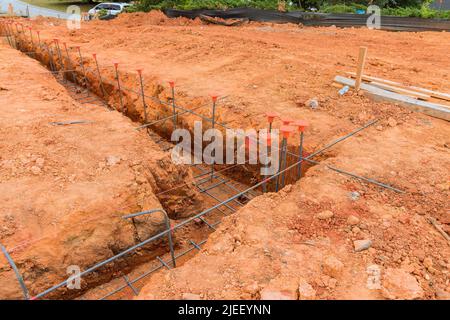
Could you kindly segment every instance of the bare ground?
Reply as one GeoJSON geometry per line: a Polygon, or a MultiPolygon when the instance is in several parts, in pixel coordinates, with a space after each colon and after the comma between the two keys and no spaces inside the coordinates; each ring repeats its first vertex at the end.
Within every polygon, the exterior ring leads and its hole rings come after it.
{"type": "MultiPolygon", "coordinates": [[[[313,151],[371,119],[380,119],[379,124],[334,147],[320,164],[309,170],[303,179],[278,194],[268,194],[256,199],[226,221],[210,238],[205,248],[182,267],[153,276],[139,298],[180,298],[190,293],[205,299],[224,298],[265,298],[280,295],[291,298],[306,298],[314,290],[314,298],[338,299],[347,298],[404,298],[449,299],[449,244],[428,222],[428,217],[437,218],[448,231],[449,163],[449,127],[447,122],[415,113],[390,103],[377,103],[352,92],[340,97],[331,83],[334,75],[354,70],[358,46],[364,45],[369,48],[367,74],[445,92],[450,88],[448,53],[450,49],[448,33],[393,33],[361,29],[303,28],[292,25],[251,24],[237,28],[203,25],[199,22],[182,19],[170,20],[155,12],[149,14],[123,15],[113,21],[85,23],[81,30],[69,31],[57,22],[44,19],[31,22],[47,43],[56,36],[71,45],[80,45],[88,66],[92,68],[93,62],[90,53],[97,52],[102,72],[108,80],[109,101],[117,105],[118,97],[114,88],[112,61],[120,61],[121,78],[126,86],[138,89],[135,68],[143,67],[147,94],[166,100],[169,95],[167,80],[176,80],[178,102],[209,115],[209,108],[200,108],[211,92],[229,96],[219,107],[219,120],[235,127],[265,127],[264,111],[277,111],[284,116],[307,119],[311,123],[306,136],[306,147],[313,151]],[[358,181],[329,170],[327,164],[388,183],[407,192],[400,194],[358,181]],[[368,267],[375,265],[381,270],[381,287],[368,289],[368,267]],[[354,250],[354,240],[372,240],[371,249],[359,252],[354,250]],[[303,102],[316,96],[320,107],[313,111],[303,102]],[[324,211],[332,211],[332,217],[319,219],[324,211]]],[[[134,119],[142,120],[143,110],[136,95],[129,92],[126,97],[129,115],[134,119]]],[[[194,117],[182,117],[181,122],[190,129],[194,117]]],[[[161,115],[162,106],[155,104],[152,119],[161,115]]],[[[170,134],[170,123],[155,129],[170,134]]],[[[95,72],[87,76],[95,83],[95,72]]],[[[71,51],[73,61],[77,61],[75,52],[71,51]]]]}

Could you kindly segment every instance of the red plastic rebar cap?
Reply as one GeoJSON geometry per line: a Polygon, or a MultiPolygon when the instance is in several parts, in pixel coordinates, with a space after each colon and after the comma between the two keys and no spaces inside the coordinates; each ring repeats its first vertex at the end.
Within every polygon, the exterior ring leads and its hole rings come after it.
{"type": "Polygon", "coordinates": [[[283,137],[287,139],[289,136],[294,130],[294,128],[290,126],[282,126],[280,129],[281,133],[282,131],[283,137]]]}
{"type": "Polygon", "coordinates": [[[113,62],[113,63],[116,69],[118,68],[118,64],[120,64],[116,61],[113,62]]]}
{"type": "Polygon", "coordinates": [[[299,132],[303,132],[305,129],[305,128],[309,126],[309,125],[308,121],[304,120],[298,120],[291,124],[295,126],[296,126],[299,132]]]}
{"type": "Polygon", "coordinates": [[[212,100],[215,102],[217,101],[218,97],[218,95],[211,95],[212,100]]]}
{"type": "Polygon", "coordinates": [[[40,30],[36,30],[36,33],[39,34],[40,34],[40,30]]]}
{"type": "Polygon", "coordinates": [[[281,118],[281,120],[283,124],[284,125],[286,126],[292,123],[293,121],[294,123],[294,120],[289,118],[281,118]]]}
{"type": "Polygon", "coordinates": [[[275,118],[279,116],[277,113],[273,112],[267,112],[266,115],[267,118],[269,123],[272,123],[275,118]]]}
{"type": "Polygon", "coordinates": [[[174,81],[170,81],[168,82],[171,88],[174,88],[175,84],[175,82],[174,81]]]}
{"type": "Polygon", "coordinates": [[[139,73],[137,74],[141,74],[143,70],[144,69],[137,69],[135,70],[139,73]]]}
{"type": "Polygon", "coordinates": [[[52,39],[55,41],[53,42],[58,42],[60,40],[57,38],[52,39]]]}

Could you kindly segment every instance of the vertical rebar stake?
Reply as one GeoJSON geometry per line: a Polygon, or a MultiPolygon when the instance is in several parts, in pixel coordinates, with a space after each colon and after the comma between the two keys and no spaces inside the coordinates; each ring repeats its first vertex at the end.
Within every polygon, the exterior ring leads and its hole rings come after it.
{"type": "Polygon", "coordinates": [[[54,72],[58,71],[57,70],[55,63],[54,65],[54,60],[53,51],[51,47],[46,44],[48,53],[49,53],[49,59],[50,69],[54,72]]]}
{"type": "MultiPolygon", "coordinates": [[[[293,128],[289,126],[282,126],[280,129],[283,135],[282,148],[281,153],[282,151],[282,156],[280,160],[280,170],[282,171],[281,176],[281,182],[280,187],[283,188],[285,184],[285,180],[286,172],[283,171],[286,167],[287,153],[288,146],[287,143],[287,139],[288,139],[290,134],[293,130],[293,128]]],[[[277,181],[278,183],[278,178],[277,181]]]]}
{"type": "Polygon", "coordinates": [[[40,31],[38,30],[36,30],[37,35],[38,39],[38,44],[40,49],[42,50],[41,43],[40,35],[40,31]]]}
{"type": "Polygon", "coordinates": [[[303,155],[303,144],[304,134],[302,130],[300,133],[299,151],[299,160],[297,174],[297,180],[300,180],[301,176],[301,174],[302,160],[301,162],[303,155]]]}
{"type": "Polygon", "coordinates": [[[106,99],[106,92],[103,85],[103,82],[100,71],[97,59],[97,55],[98,54],[94,53],[92,54],[95,62],[96,68],[98,75],[100,83],[100,87],[102,92],[103,98],[106,99]]]}
{"type": "Polygon", "coordinates": [[[137,71],[139,76],[140,82],[141,93],[143,105],[144,111],[144,116],[145,124],[147,124],[148,120],[147,111],[147,107],[145,101],[144,87],[143,82],[142,73],[142,69],[138,69],[135,71],[137,71]]]}
{"type": "Polygon", "coordinates": [[[115,71],[116,77],[118,88],[119,93],[119,97],[121,109],[121,113],[124,114],[124,109],[122,93],[120,83],[118,69],[118,62],[114,62],[115,71]]]}
{"type": "Polygon", "coordinates": [[[66,82],[65,75],[65,67],[62,56],[61,51],[59,45],[59,39],[55,38],[54,41],[58,57],[60,61],[62,72],[62,77],[64,82],[66,82]]]}
{"type": "Polygon", "coordinates": [[[34,45],[32,33],[32,27],[28,27],[30,33],[30,37],[31,43],[32,48],[34,48],[34,45]]]}
{"type": "Polygon", "coordinates": [[[299,156],[298,160],[299,160],[297,167],[297,180],[300,180],[301,176],[302,165],[302,161],[300,161],[303,157],[303,148],[304,134],[305,128],[309,125],[307,121],[303,120],[298,120],[293,123],[294,126],[297,126],[298,131],[300,136],[299,147],[299,156]]]}
{"type": "MultiPolygon", "coordinates": [[[[278,174],[281,170],[282,160],[284,148],[285,138],[283,137],[282,141],[281,148],[279,156],[280,157],[279,159],[278,174]]],[[[280,183],[279,182],[280,178],[279,174],[276,178],[276,184],[275,191],[277,192],[279,191],[279,187],[280,183]]]]}
{"type": "Polygon", "coordinates": [[[76,85],[77,81],[76,76],[74,72],[74,70],[72,70],[72,64],[68,50],[67,45],[64,41],[63,44],[66,53],[68,68],[69,72],[72,76],[73,81],[76,85]]]}
{"type": "Polygon", "coordinates": [[[175,85],[174,81],[169,81],[169,84],[171,88],[172,97],[173,115],[173,128],[175,131],[177,124],[177,117],[175,101],[175,91],[174,87],[175,85]]]}
{"type": "MultiPolygon", "coordinates": [[[[267,178],[267,165],[268,165],[267,163],[264,167],[264,173],[266,173],[264,176],[262,185],[263,193],[266,193],[268,188],[267,183],[268,185],[267,178]]],[[[266,137],[266,143],[267,157],[269,160],[271,151],[269,151],[269,148],[271,148],[271,134],[269,131],[269,133],[266,137]]],[[[271,130],[271,124],[270,126],[270,132],[271,130]]]]}
{"type": "MultiPolygon", "coordinates": [[[[76,46],[75,48],[77,49],[79,55],[80,61],[80,65],[82,69],[85,82],[85,85],[88,90],[88,82],[87,77],[86,70],[84,66],[84,63],[83,58],[81,54],[80,46],[76,46]]],[[[87,90],[88,94],[89,94],[89,89],[88,92],[87,90]]]]}
{"type": "MultiPolygon", "coordinates": [[[[283,170],[286,168],[287,158],[287,139],[284,140],[286,140],[284,144],[284,150],[283,150],[281,170],[283,170]]],[[[285,185],[285,182],[286,172],[282,172],[281,177],[281,187],[282,189],[285,185]]]]}
{"type": "MultiPolygon", "coordinates": [[[[271,135],[273,123],[274,119],[279,116],[277,113],[273,112],[267,112],[266,114],[267,120],[269,124],[269,134],[271,140],[271,135]]],[[[270,181],[270,185],[275,184],[275,183],[272,178],[268,181],[270,181]]],[[[277,175],[277,179],[278,181],[278,177],[277,175]]]]}
{"type": "MultiPolygon", "coordinates": [[[[214,131],[215,125],[215,118],[216,106],[216,102],[218,97],[217,95],[213,95],[212,98],[212,111],[211,126],[214,131]]],[[[212,157],[213,157],[211,165],[211,181],[213,180],[214,176],[214,171],[215,153],[215,149],[213,149],[212,152],[212,157]]]]}

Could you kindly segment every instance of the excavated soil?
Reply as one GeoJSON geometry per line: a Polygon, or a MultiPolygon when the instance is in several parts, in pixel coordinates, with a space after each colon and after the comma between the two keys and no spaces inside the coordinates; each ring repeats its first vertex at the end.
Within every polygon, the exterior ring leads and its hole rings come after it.
{"type": "MultiPolygon", "coordinates": [[[[163,151],[142,132],[136,131],[128,118],[99,106],[86,106],[75,102],[49,72],[36,61],[1,44],[0,52],[1,146],[0,151],[1,202],[0,219],[2,226],[0,230],[0,241],[9,251],[23,276],[31,295],[36,294],[67,278],[66,268],[71,265],[78,265],[82,270],[115,254],[165,229],[163,215],[159,213],[130,220],[120,218],[126,214],[156,208],[164,208],[171,218],[180,218],[186,213],[186,209],[202,210],[201,197],[191,186],[192,172],[188,167],[174,166],[168,153],[163,151]],[[51,123],[80,120],[86,123],[66,125],[56,125],[51,123]]],[[[143,249],[130,257],[97,272],[94,276],[83,278],[82,288],[109,280],[114,270],[125,270],[149,257],[166,252],[165,242],[160,241],[143,249]]],[[[13,272],[1,254],[0,280],[1,286],[0,298],[21,298],[21,291],[13,272]]],[[[48,296],[68,297],[75,293],[67,289],[48,296]]]]}
{"type": "MultiPolygon", "coordinates": [[[[106,80],[109,102],[119,108],[112,61],[119,61],[120,77],[126,87],[139,91],[136,69],[143,68],[146,94],[170,102],[169,79],[176,82],[176,102],[210,117],[209,94],[216,93],[227,97],[218,104],[218,120],[236,128],[261,128],[266,126],[264,113],[270,109],[290,118],[309,120],[310,124],[305,137],[306,149],[312,151],[376,118],[379,122],[329,150],[321,162],[306,172],[301,181],[285,188],[278,194],[270,193],[252,200],[247,206],[228,218],[210,237],[205,247],[192,259],[174,270],[160,272],[150,278],[139,298],[148,299],[198,298],[205,299],[227,298],[354,299],[408,298],[449,299],[449,243],[428,221],[434,218],[449,232],[449,146],[450,128],[447,122],[417,113],[391,103],[378,103],[352,91],[340,97],[331,82],[335,75],[354,70],[359,46],[369,47],[365,74],[448,93],[450,87],[449,70],[450,35],[446,33],[395,33],[365,29],[303,28],[299,26],[252,23],[239,27],[212,26],[184,19],[168,19],[158,12],[146,14],[124,14],[113,20],[83,23],[80,30],[68,30],[63,23],[48,18],[25,22],[41,32],[41,38],[48,43],[55,37],[71,46],[80,46],[88,67],[95,67],[91,53],[96,52],[102,74],[106,80]],[[330,170],[327,164],[395,186],[405,192],[399,193],[357,180],[330,170]],[[370,248],[362,251],[354,250],[358,240],[371,241],[370,248]],[[306,101],[312,98],[318,100],[318,107],[312,110],[306,101]]],[[[143,121],[143,108],[137,95],[125,91],[128,115],[134,120],[143,121]]],[[[161,104],[151,102],[150,120],[161,118],[171,113],[161,104]]],[[[153,128],[166,137],[173,130],[168,122],[153,128]]],[[[180,124],[191,129],[195,117],[182,115],[180,124]]],[[[88,77],[100,95],[96,74],[93,70],[88,77]]],[[[76,52],[71,50],[71,60],[78,62],[76,52]]],[[[295,145],[298,139],[291,139],[290,144],[295,145]]]]}

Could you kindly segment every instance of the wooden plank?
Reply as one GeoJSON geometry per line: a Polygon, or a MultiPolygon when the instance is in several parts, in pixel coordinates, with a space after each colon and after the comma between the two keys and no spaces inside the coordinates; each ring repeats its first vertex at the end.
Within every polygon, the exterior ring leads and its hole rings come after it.
{"type": "Polygon", "coordinates": [[[378,82],[373,81],[369,83],[375,86],[384,89],[401,94],[405,94],[417,99],[422,98],[423,100],[427,100],[432,97],[428,95],[406,89],[400,88],[386,84],[378,82]]]}
{"type": "Polygon", "coordinates": [[[359,50],[359,55],[358,59],[356,77],[355,90],[358,91],[359,91],[362,80],[363,73],[366,57],[367,51],[367,47],[360,47],[359,50]]]}
{"type": "MultiPolygon", "coordinates": [[[[420,112],[443,120],[450,121],[450,108],[443,105],[428,102],[415,99],[408,96],[403,95],[385,90],[365,83],[361,83],[361,89],[366,91],[368,95],[376,100],[385,101],[390,101],[406,107],[414,111],[420,112]]],[[[355,86],[355,80],[347,78],[340,76],[336,76],[334,80],[336,82],[353,87],[355,86]]]]}
{"type": "MultiPolygon", "coordinates": [[[[430,95],[432,97],[437,98],[443,100],[450,101],[450,94],[435,91],[419,87],[413,86],[407,86],[403,84],[385,79],[370,76],[364,75],[363,74],[362,79],[368,81],[373,81],[382,83],[403,88],[421,93],[430,95]]],[[[345,72],[350,75],[354,78],[356,77],[356,73],[352,72],[345,72]]]]}

